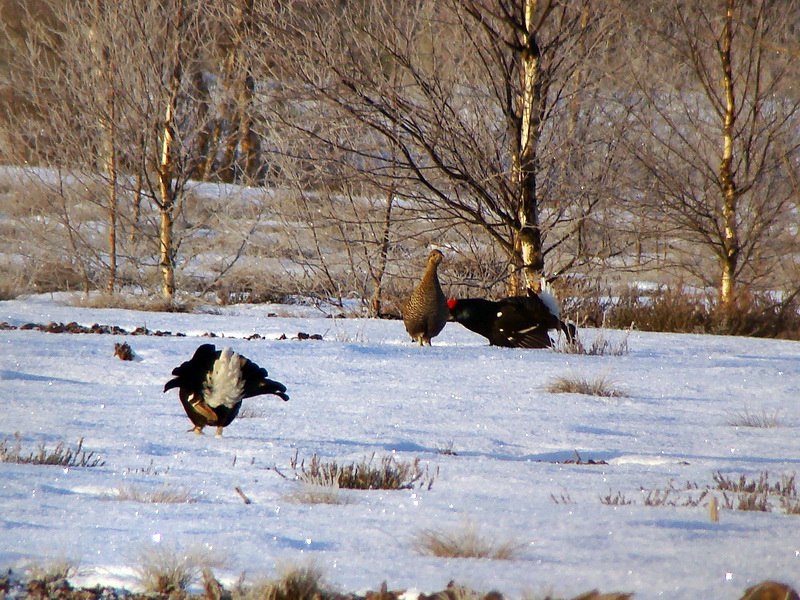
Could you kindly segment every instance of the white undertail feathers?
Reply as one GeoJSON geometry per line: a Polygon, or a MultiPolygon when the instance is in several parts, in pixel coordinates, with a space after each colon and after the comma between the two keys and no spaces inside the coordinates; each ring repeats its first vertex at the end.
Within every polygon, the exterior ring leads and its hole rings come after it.
{"type": "Polygon", "coordinates": [[[213,408],[223,405],[232,407],[242,400],[245,383],[242,378],[241,367],[241,358],[239,354],[234,352],[229,348],[224,348],[219,357],[214,363],[213,369],[207,376],[204,385],[204,396],[206,404],[213,408]]]}
{"type": "Polygon", "coordinates": [[[539,294],[540,299],[541,299],[550,311],[556,318],[560,319],[560,307],[558,301],[555,296],[549,283],[545,278],[541,278],[541,290],[539,294]]]}

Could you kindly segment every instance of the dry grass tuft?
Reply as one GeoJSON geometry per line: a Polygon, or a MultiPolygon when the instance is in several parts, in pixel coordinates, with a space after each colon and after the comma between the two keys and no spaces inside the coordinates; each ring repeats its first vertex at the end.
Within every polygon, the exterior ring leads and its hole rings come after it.
{"type": "Polygon", "coordinates": [[[282,567],[282,573],[278,579],[261,582],[253,586],[245,592],[243,600],[326,600],[331,599],[335,596],[324,583],[322,570],[312,564],[304,566],[298,566],[282,567]]]}
{"type": "Polygon", "coordinates": [[[487,558],[497,560],[511,560],[516,558],[521,547],[520,543],[506,540],[498,542],[487,539],[479,533],[476,526],[472,523],[468,523],[460,529],[455,531],[433,530],[423,530],[416,535],[414,542],[415,548],[420,554],[451,558],[487,558]]]}
{"type": "Polygon", "coordinates": [[[591,379],[578,375],[574,375],[570,377],[558,377],[552,380],[546,387],[546,392],[559,394],[563,393],[580,394],[604,397],[622,397],[627,396],[623,391],[612,384],[604,374],[591,379]]]}
{"type": "Polygon", "coordinates": [[[28,581],[36,581],[48,584],[66,580],[78,573],[78,567],[75,562],[65,559],[54,559],[42,564],[34,564],[28,567],[27,572],[28,581]]]}
{"type": "Polygon", "coordinates": [[[181,596],[190,585],[197,580],[201,573],[204,573],[204,580],[207,585],[211,566],[224,566],[222,561],[214,558],[205,550],[184,552],[173,549],[161,544],[157,544],[147,548],[140,554],[136,570],[140,584],[145,593],[167,596],[173,595],[181,596]]]}
{"type": "Polygon", "coordinates": [[[561,337],[552,348],[558,353],[597,356],[623,356],[629,354],[628,338],[633,328],[628,328],[625,334],[621,339],[614,342],[606,338],[605,331],[601,329],[590,343],[585,343],[577,336],[571,341],[561,337]]]}
{"type": "Polygon", "coordinates": [[[746,407],[743,412],[737,413],[727,424],[734,427],[770,428],[780,427],[779,414],[779,409],[769,413],[765,408],[761,413],[752,413],[746,407]]]}
{"type": "Polygon", "coordinates": [[[122,486],[118,488],[111,494],[103,497],[108,499],[120,501],[129,501],[143,503],[167,503],[171,504],[192,503],[197,502],[197,498],[188,491],[165,484],[151,491],[132,486],[122,486]]]}
{"type": "Polygon", "coordinates": [[[105,462],[94,456],[94,452],[87,452],[82,449],[83,437],[79,441],[77,447],[73,449],[66,447],[63,442],[58,443],[54,449],[47,449],[43,443],[39,446],[37,452],[25,455],[22,451],[22,441],[19,433],[15,433],[14,438],[15,442],[12,446],[7,438],[0,442],[0,462],[41,465],[54,465],[68,467],[90,467],[103,466],[105,462]]]}
{"type": "Polygon", "coordinates": [[[355,501],[352,497],[342,493],[337,482],[331,482],[331,485],[317,485],[306,483],[302,484],[302,488],[289,494],[282,496],[283,500],[291,503],[312,504],[347,505],[355,503],[355,501]]]}
{"type": "MultiPolygon", "coordinates": [[[[42,565],[38,564],[33,565],[28,568],[28,580],[24,590],[26,598],[40,599],[57,598],[67,598],[72,591],[68,578],[78,573],[76,563],[62,559],[56,559],[42,565]]],[[[0,587],[0,597],[5,597],[9,589],[0,587]]],[[[10,580],[6,578],[0,582],[6,586],[10,580]]]]}
{"type": "Polygon", "coordinates": [[[266,418],[267,412],[259,407],[249,406],[243,406],[237,416],[237,419],[261,419],[266,418]]]}
{"type": "MultiPolygon", "coordinates": [[[[427,486],[430,490],[438,473],[430,474],[427,467],[422,469],[419,458],[409,462],[400,461],[393,455],[384,456],[376,463],[374,454],[368,459],[364,459],[359,463],[352,463],[348,465],[340,465],[334,461],[324,462],[314,453],[307,466],[304,460],[298,462],[298,457],[296,453],[290,464],[296,480],[309,484],[322,487],[335,487],[345,489],[372,490],[380,489],[387,490],[410,489],[427,486]]],[[[275,467],[277,473],[285,478],[288,478],[275,467]]]]}

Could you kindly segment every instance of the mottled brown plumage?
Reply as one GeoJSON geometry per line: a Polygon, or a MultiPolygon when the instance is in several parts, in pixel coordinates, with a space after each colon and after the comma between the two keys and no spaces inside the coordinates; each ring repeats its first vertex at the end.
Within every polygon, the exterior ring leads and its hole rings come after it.
{"type": "Polygon", "coordinates": [[[773,581],[767,580],[751,587],[746,590],[740,600],[798,600],[800,597],[796,591],[787,585],[773,581]]]}
{"type": "Polygon", "coordinates": [[[446,297],[441,288],[438,278],[437,269],[443,258],[443,254],[438,250],[432,250],[428,257],[426,270],[420,282],[409,298],[403,310],[403,318],[406,329],[412,339],[422,345],[431,345],[431,339],[440,333],[448,320],[449,314],[446,297]]]}

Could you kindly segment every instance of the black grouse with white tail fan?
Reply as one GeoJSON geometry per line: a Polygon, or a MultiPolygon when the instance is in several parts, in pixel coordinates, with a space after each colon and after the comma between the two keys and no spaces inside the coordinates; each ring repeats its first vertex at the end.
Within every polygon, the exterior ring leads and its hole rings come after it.
{"type": "Polygon", "coordinates": [[[547,348],[552,346],[552,340],[548,334],[548,330],[559,330],[564,332],[568,342],[574,342],[576,334],[575,326],[561,320],[557,302],[546,287],[540,296],[530,290],[528,296],[513,296],[494,301],[478,298],[448,300],[451,319],[489,340],[490,345],[520,348],[547,348]]]}
{"type": "Polygon", "coordinates": [[[289,397],[283,384],[267,378],[268,371],[228,348],[219,351],[213,344],[202,344],[195,352],[192,358],[174,369],[171,374],[176,376],[165,384],[164,392],[174,388],[179,388],[179,397],[187,415],[194,425],[190,431],[200,434],[205,426],[217,426],[216,436],[221,436],[223,428],[229,425],[238,415],[243,399],[264,394],[273,394],[287,402],[289,397]]]}

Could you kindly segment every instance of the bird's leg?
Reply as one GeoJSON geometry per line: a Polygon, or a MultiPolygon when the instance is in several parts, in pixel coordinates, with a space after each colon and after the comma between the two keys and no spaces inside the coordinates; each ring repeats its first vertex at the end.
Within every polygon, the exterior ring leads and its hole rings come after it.
{"type": "Polygon", "coordinates": [[[222,437],[222,435],[223,427],[217,427],[216,434],[215,432],[215,437],[222,437]]]}
{"type": "Polygon", "coordinates": [[[198,435],[203,435],[203,426],[196,426],[191,429],[187,430],[187,432],[192,432],[198,435]]]}

